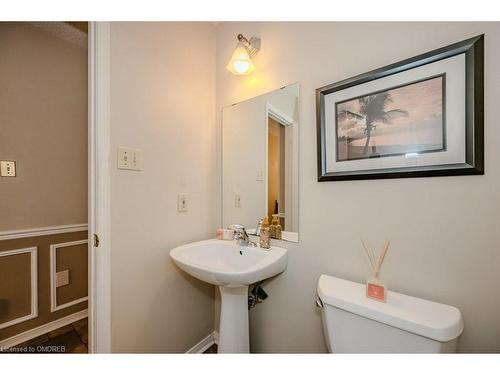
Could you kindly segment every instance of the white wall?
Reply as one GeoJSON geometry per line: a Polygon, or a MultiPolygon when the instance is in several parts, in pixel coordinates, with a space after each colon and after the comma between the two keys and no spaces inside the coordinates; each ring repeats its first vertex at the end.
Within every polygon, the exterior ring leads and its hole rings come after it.
{"type": "Polygon", "coordinates": [[[300,89],[298,84],[293,84],[272,92],[266,95],[268,101],[272,106],[283,114],[287,116],[290,121],[297,122],[298,118],[297,104],[299,99],[297,97],[300,89]]]}
{"type": "Polygon", "coordinates": [[[230,224],[242,224],[248,229],[257,227],[259,222],[267,213],[267,144],[268,134],[266,105],[267,101],[267,96],[260,97],[224,108],[223,113],[224,125],[222,129],[223,146],[222,150],[223,154],[222,172],[224,177],[222,182],[223,216],[222,227],[226,228],[230,224]],[[236,194],[240,195],[240,208],[235,205],[236,194]]]}
{"type": "Polygon", "coordinates": [[[184,352],[213,331],[214,307],[212,286],[196,280],[179,271],[169,259],[169,250],[178,245],[213,236],[217,224],[214,198],[217,194],[215,104],[215,31],[212,23],[111,23],[111,111],[112,173],[111,177],[112,243],[112,352],[184,352]],[[144,155],[144,170],[140,172],[116,170],[116,149],[120,145],[143,149],[144,155]],[[177,213],[177,193],[189,193],[189,212],[177,213]]]}
{"type": "Polygon", "coordinates": [[[251,349],[255,352],[325,352],[319,311],[314,307],[314,294],[319,275],[325,273],[361,282],[368,271],[360,245],[360,235],[380,245],[386,237],[393,241],[382,273],[390,288],[397,291],[457,306],[462,311],[466,328],[459,342],[460,352],[500,352],[500,300],[497,295],[500,288],[500,188],[498,106],[500,94],[500,23],[220,23],[217,28],[217,103],[218,115],[223,106],[246,99],[297,81],[301,83],[300,124],[300,165],[299,244],[283,243],[290,251],[289,264],[285,273],[268,282],[265,287],[270,298],[251,311],[251,349]],[[316,152],[315,89],[319,87],[485,32],[485,143],[486,175],[480,176],[447,177],[317,183],[316,152]],[[262,37],[262,50],[255,59],[257,70],[248,77],[234,76],[224,69],[231,53],[238,33],[262,37]]]}

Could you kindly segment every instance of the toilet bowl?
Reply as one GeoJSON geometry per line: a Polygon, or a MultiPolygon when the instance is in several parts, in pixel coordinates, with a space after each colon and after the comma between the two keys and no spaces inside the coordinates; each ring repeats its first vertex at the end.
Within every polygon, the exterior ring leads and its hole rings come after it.
{"type": "Polygon", "coordinates": [[[386,303],[373,300],[366,297],[366,285],[325,275],[319,278],[317,290],[318,298],[317,303],[322,309],[323,330],[329,352],[336,353],[451,353],[456,352],[457,340],[463,330],[463,321],[460,311],[455,307],[389,291],[386,303]]]}

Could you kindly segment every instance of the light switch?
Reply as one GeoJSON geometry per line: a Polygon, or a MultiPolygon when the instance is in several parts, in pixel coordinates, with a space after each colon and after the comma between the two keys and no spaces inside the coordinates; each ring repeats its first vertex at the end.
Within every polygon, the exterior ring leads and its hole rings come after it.
{"type": "Polygon", "coordinates": [[[64,286],[69,284],[69,270],[65,270],[56,273],[56,287],[59,287],[64,286]]]}
{"type": "Polygon", "coordinates": [[[178,195],[178,212],[187,212],[188,210],[188,195],[186,194],[181,193],[179,194],[178,195]]]}
{"type": "Polygon", "coordinates": [[[264,174],[262,170],[258,170],[257,173],[256,177],[256,181],[263,181],[264,179],[264,174]]]}
{"type": "Polygon", "coordinates": [[[15,177],[16,175],[16,165],[15,161],[0,161],[0,176],[3,177],[15,177]]]}
{"type": "Polygon", "coordinates": [[[131,170],[139,171],[142,170],[142,150],[123,147],[118,147],[118,169],[131,170]]]}
{"type": "Polygon", "coordinates": [[[235,201],[234,203],[236,208],[240,208],[241,206],[241,198],[239,194],[235,194],[235,201]]]}

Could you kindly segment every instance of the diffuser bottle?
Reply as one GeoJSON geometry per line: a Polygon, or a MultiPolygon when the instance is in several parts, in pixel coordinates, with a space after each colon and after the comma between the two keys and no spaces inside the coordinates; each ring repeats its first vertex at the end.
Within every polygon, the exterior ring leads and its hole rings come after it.
{"type": "Polygon", "coordinates": [[[282,237],[282,230],[279,220],[278,214],[273,214],[272,217],[273,217],[271,227],[271,236],[272,238],[281,239],[282,237]]]}
{"type": "Polygon", "coordinates": [[[381,281],[377,273],[371,277],[368,278],[366,284],[366,293],[367,297],[377,300],[385,302],[387,297],[387,288],[385,284],[381,281]]]}
{"type": "Polygon", "coordinates": [[[366,286],[366,296],[368,297],[382,302],[386,302],[387,294],[387,289],[384,283],[381,282],[379,278],[380,271],[384,262],[388,249],[389,249],[390,241],[386,241],[383,249],[381,253],[376,257],[372,249],[365,244],[363,240],[362,241],[363,247],[373,273],[371,277],[367,279],[366,286]]]}

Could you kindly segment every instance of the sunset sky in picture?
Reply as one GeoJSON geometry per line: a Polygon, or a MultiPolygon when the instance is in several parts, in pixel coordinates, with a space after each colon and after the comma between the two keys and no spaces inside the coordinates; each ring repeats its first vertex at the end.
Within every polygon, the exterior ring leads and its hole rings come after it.
{"type": "MultiPolygon", "coordinates": [[[[442,99],[442,76],[390,90],[392,101],[386,105],[385,111],[396,109],[408,111],[408,116],[396,116],[387,123],[376,123],[377,127],[371,132],[370,146],[418,144],[442,144],[443,138],[442,110],[443,104],[442,99]]],[[[366,140],[364,120],[347,119],[345,118],[339,121],[338,138],[348,135],[352,140],[348,145],[357,146],[363,146],[366,140]]],[[[338,104],[337,111],[346,110],[356,113],[360,113],[360,104],[358,98],[338,104]]]]}

